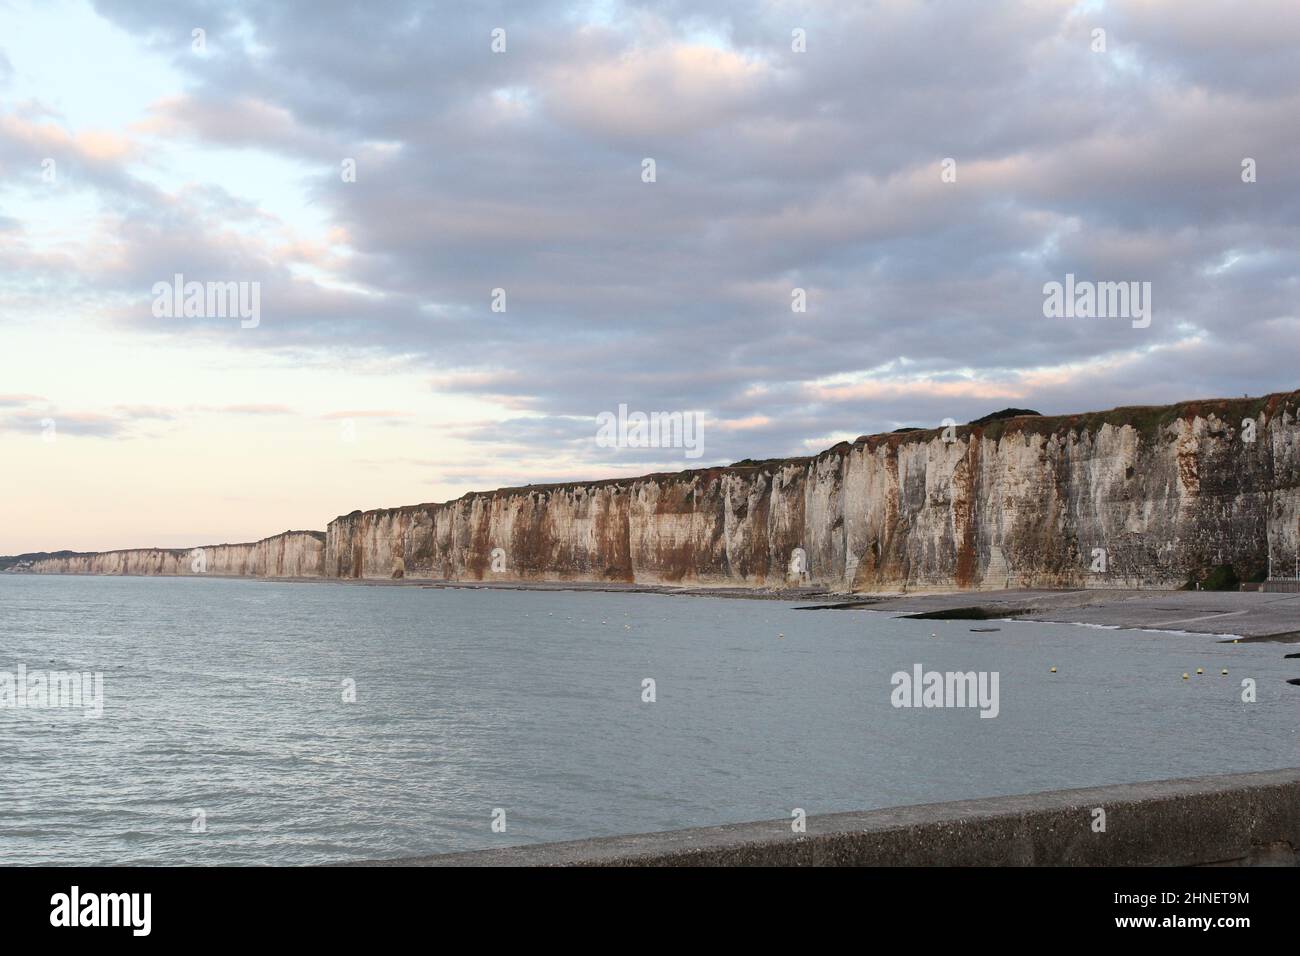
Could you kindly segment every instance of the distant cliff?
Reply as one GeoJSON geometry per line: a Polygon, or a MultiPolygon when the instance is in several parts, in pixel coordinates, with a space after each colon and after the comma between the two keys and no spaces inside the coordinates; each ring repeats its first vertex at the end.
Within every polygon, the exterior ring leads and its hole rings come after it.
{"type": "Polygon", "coordinates": [[[50,555],[25,555],[10,559],[0,559],[0,568],[37,573],[63,573],[129,575],[201,575],[272,577],[319,577],[322,572],[322,556],[325,545],[325,534],[317,531],[288,531],[257,542],[200,546],[192,549],[138,549],[85,553],[61,552],[50,555]]]}
{"type": "MultiPolygon", "coordinates": [[[[1176,587],[1216,566],[1230,565],[1243,581],[1264,573],[1270,552],[1287,566],[1295,560],[1300,506],[1300,391],[1254,399],[1216,400],[1053,417],[1023,415],[945,429],[905,431],[844,442],[814,457],[775,460],[636,478],[537,486],[468,494],[452,502],[357,512],[330,521],[315,573],[307,541],[299,563],[229,557],[215,562],[222,567],[267,568],[219,573],[489,581],[567,581],[767,587],[802,585],[844,590],[1009,586],[1176,587]]],[[[113,552],[102,555],[46,558],[33,569],[116,573],[187,573],[160,556],[190,552],[113,552]]]]}

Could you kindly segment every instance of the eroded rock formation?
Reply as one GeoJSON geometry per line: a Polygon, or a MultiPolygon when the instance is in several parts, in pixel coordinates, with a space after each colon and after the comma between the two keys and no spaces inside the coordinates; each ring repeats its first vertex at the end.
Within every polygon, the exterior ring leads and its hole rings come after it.
{"type": "Polygon", "coordinates": [[[66,573],[135,575],[199,575],[274,577],[319,577],[322,572],[322,557],[325,545],[325,534],[317,531],[289,531],[256,542],[199,546],[193,549],[135,549],[89,553],[67,554],[35,558],[23,569],[35,573],[66,573]]]}
{"type": "MultiPolygon", "coordinates": [[[[454,501],[351,513],[330,522],[323,541],[307,533],[277,552],[265,542],[215,547],[253,550],[214,555],[209,572],[346,578],[611,582],[755,587],[822,586],[838,590],[1016,586],[1179,587],[1195,572],[1231,564],[1243,580],[1259,575],[1272,557],[1288,564],[1295,560],[1300,499],[1300,391],[1254,399],[1207,401],[1055,417],[1023,416],[949,429],[908,431],[860,438],[817,455],[626,479],[534,486],[468,494],[454,501]]],[[[33,569],[116,573],[182,573],[190,552],[147,551],[44,559],[33,569]]]]}

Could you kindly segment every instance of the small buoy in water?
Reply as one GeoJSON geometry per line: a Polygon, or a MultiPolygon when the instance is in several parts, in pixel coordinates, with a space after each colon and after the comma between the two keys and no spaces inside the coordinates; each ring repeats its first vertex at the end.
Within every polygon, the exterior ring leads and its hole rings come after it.
{"type": "Polygon", "coordinates": [[[1183,681],[1184,680],[1188,680],[1190,678],[1189,677],[1188,673],[1184,672],[1182,676],[1183,681]]]}
{"type": "Polygon", "coordinates": [[[784,634],[783,633],[779,633],[778,635],[778,639],[782,639],[784,638],[784,634]]]}
{"type": "Polygon", "coordinates": [[[934,638],[938,637],[937,636],[937,633],[932,633],[931,637],[934,638]]]}
{"type": "Polygon", "coordinates": [[[1057,668],[1054,666],[1050,668],[1050,672],[1053,673],[1057,673],[1057,668]]]}
{"type": "Polygon", "coordinates": [[[1225,668],[1221,670],[1221,675],[1223,676],[1227,676],[1228,672],[1229,671],[1225,668]]]}
{"type": "Polygon", "coordinates": [[[1196,674],[1198,675],[1202,675],[1203,673],[1203,668],[1198,667],[1196,670],[1196,674]]]}

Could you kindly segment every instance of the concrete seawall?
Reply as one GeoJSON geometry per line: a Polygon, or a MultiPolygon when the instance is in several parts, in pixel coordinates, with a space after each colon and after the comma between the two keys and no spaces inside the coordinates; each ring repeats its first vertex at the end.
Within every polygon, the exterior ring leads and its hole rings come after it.
{"type": "Polygon", "coordinates": [[[674,865],[719,866],[975,866],[1074,865],[1097,866],[1296,865],[1300,848],[1300,767],[1274,771],[1182,779],[808,817],[806,834],[793,834],[789,819],[375,862],[361,865],[461,866],[651,866],[674,865]],[[1094,830],[1097,807],[1105,811],[1105,832],[1094,830]]]}

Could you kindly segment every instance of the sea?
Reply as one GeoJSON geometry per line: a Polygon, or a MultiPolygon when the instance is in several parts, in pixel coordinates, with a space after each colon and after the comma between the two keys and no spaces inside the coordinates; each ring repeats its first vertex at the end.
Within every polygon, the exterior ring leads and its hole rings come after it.
{"type": "Polygon", "coordinates": [[[0,574],[0,865],[317,864],[390,858],[982,797],[1294,766],[1300,756],[1300,691],[1293,645],[1231,642],[1214,636],[1036,623],[913,620],[865,610],[802,610],[791,602],[661,594],[469,589],[199,578],[52,576],[0,574]],[[944,684],[926,702],[919,687],[933,671],[944,684]]]}

